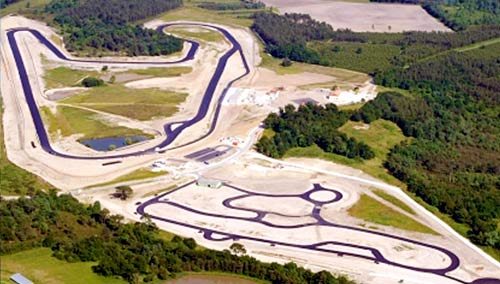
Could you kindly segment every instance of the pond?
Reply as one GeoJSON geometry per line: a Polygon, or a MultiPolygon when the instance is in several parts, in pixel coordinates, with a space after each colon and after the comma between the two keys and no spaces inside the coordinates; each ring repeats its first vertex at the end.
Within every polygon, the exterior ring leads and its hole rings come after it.
{"type": "Polygon", "coordinates": [[[133,144],[139,142],[144,141],[148,139],[146,136],[138,135],[136,136],[130,136],[118,137],[106,138],[92,139],[80,140],[79,142],[84,145],[94,150],[101,151],[110,151],[115,149],[133,144]]]}
{"type": "Polygon", "coordinates": [[[202,274],[196,274],[194,275],[187,275],[175,280],[169,280],[163,284],[257,284],[257,282],[233,276],[220,275],[202,274]]]}

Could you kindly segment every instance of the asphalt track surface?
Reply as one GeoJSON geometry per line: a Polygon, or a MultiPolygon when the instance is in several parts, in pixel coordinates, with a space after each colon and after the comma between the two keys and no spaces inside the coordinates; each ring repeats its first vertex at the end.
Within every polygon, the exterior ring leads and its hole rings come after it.
{"type": "Polygon", "coordinates": [[[12,29],[7,32],[8,41],[17,67],[23,90],[38,137],[41,148],[48,153],[57,156],[66,158],[92,160],[114,159],[151,154],[157,153],[158,148],[162,150],[174,142],[177,137],[187,128],[197,123],[206,117],[222,75],[229,59],[234,54],[239,53],[243,62],[245,73],[229,82],[225,87],[217,103],[214,116],[209,131],[202,136],[185,144],[170,148],[168,150],[175,149],[189,145],[199,141],[205,138],[213,132],[217,123],[223,99],[228,90],[234,82],[249,74],[250,70],[240,44],[228,31],[220,27],[207,24],[184,22],[178,22],[161,25],[156,29],[161,32],[167,27],[177,25],[186,25],[199,26],[211,28],[221,32],[232,45],[232,48],[222,55],[217,64],[216,69],[206,89],[197,113],[194,117],[186,121],[172,122],[165,124],[164,128],[166,135],[165,139],[157,145],[144,150],[123,154],[100,156],[82,156],[59,152],[52,148],[39,111],[35,101],[30,82],[20,50],[16,40],[15,34],[19,32],[29,32],[39,40],[41,44],[45,45],[53,54],[61,60],[70,62],[131,65],[156,65],[165,66],[193,60],[200,44],[190,40],[191,48],[185,57],[179,60],[170,62],[152,62],[142,61],[134,62],[112,61],[104,61],[68,58],[55,46],[38,31],[30,28],[20,28],[12,29]],[[172,125],[179,125],[174,128],[172,130],[172,125]]]}
{"type": "MultiPolygon", "coordinates": [[[[461,283],[482,284],[500,284],[500,279],[485,278],[477,279],[471,282],[467,282],[445,274],[458,268],[460,264],[459,258],[452,252],[444,248],[410,239],[376,231],[333,223],[324,219],[321,215],[321,206],[337,202],[343,198],[342,192],[323,187],[319,184],[314,184],[313,188],[301,194],[294,194],[278,195],[258,193],[231,185],[225,184],[223,185],[241,192],[241,195],[225,199],[222,203],[226,208],[254,213],[256,217],[244,217],[205,212],[165,199],[169,195],[195,183],[192,182],[153,198],[141,204],[137,209],[137,213],[141,215],[147,214],[150,218],[161,221],[197,230],[203,233],[205,239],[213,241],[244,240],[267,243],[273,246],[281,246],[305,249],[313,251],[331,253],[340,256],[348,256],[360,258],[377,263],[381,263],[418,272],[430,273],[445,277],[461,283]],[[447,267],[431,269],[411,266],[389,260],[376,248],[341,242],[331,241],[304,245],[230,233],[185,223],[161,216],[152,215],[144,211],[149,206],[158,203],[176,207],[189,212],[209,217],[247,221],[259,223],[266,226],[274,228],[289,229],[313,226],[321,226],[345,229],[381,236],[393,240],[402,241],[421,246],[444,253],[450,259],[450,263],[447,267]],[[261,196],[279,199],[279,198],[290,197],[300,198],[313,204],[313,211],[306,216],[310,216],[316,220],[308,223],[293,225],[276,225],[262,219],[268,214],[277,214],[260,210],[245,208],[232,205],[233,201],[253,196],[261,196]],[[331,191],[335,196],[332,200],[322,201],[314,200],[310,195],[319,191],[331,191]],[[370,252],[372,256],[350,252],[325,248],[328,245],[342,246],[370,252]]],[[[299,217],[279,214],[285,217],[299,217]]]]}

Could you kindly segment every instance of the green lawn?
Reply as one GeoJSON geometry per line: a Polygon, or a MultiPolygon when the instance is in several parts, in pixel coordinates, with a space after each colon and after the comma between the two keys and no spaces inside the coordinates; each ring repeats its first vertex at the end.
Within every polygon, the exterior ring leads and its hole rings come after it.
{"type": "Polygon", "coordinates": [[[404,202],[396,197],[382,190],[378,189],[373,189],[373,193],[380,197],[381,198],[389,202],[403,210],[411,214],[415,214],[415,211],[404,202]]]}
{"type": "Polygon", "coordinates": [[[164,30],[168,32],[183,38],[195,39],[199,39],[208,42],[220,42],[225,40],[225,37],[219,32],[210,29],[200,28],[196,28],[201,30],[197,32],[189,30],[189,28],[183,27],[173,26],[175,27],[169,27],[164,30]]]}
{"type": "Polygon", "coordinates": [[[87,188],[94,187],[98,187],[110,185],[134,180],[140,180],[152,178],[168,174],[168,172],[153,172],[150,170],[145,168],[141,168],[125,175],[119,177],[115,179],[108,182],[101,183],[90,186],[87,188]]]}
{"type": "Polygon", "coordinates": [[[65,67],[59,67],[52,69],[46,70],[43,77],[45,81],[45,85],[46,89],[60,88],[65,87],[75,86],[79,86],[80,82],[86,77],[91,76],[98,76],[98,72],[94,71],[89,71],[72,69],[65,67]]]}
{"type": "Polygon", "coordinates": [[[55,114],[49,108],[45,107],[40,108],[45,125],[48,125],[48,131],[51,136],[61,135],[61,136],[66,137],[75,134],[84,134],[79,140],[87,139],[126,136],[140,135],[151,136],[141,131],[121,126],[110,125],[99,118],[99,115],[93,112],[76,108],[64,106],[58,106],[55,114]]]}
{"type": "Polygon", "coordinates": [[[109,277],[103,277],[93,273],[91,267],[96,263],[88,262],[82,262],[70,263],[59,260],[51,256],[52,252],[49,248],[37,248],[9,255],[3,255],[1,260],[1,283],[9,284],[13,283],[8,278],[15,273],[21,273],[35,283],[65,284],[69,283],[74,284],[80,284],[127,283],[122,280],[109,277]]]}
{"type": "Polygon", "coordinates": [[[365,221],[387,226],[389,226],[405,230],[431,234],[438,234],[428,227],[418,222],[407,216],[402,214],[391,208],[379,202],[373,198],[365,194],[362,194],[358,202],[350,208],[348,211],[351,216],[361,219],[365,221]]]}
{"type": "Polygon", "coordinates": [[[80,94],[59,101],[62,103],[80,106],[140,120],[150,120],[156,117],[168,117],[174,114],[178,111],[178,105],[186,100],[187,94],[168,91],[153,88],[147,89],[136,89],[128,88],[121,84],[110,84],[99,87],[91,88],[80,94]]]}

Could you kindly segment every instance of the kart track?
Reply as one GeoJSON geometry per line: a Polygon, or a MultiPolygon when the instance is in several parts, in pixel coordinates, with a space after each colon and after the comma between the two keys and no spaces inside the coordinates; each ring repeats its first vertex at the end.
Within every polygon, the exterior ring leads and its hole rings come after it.
{"type": "Polygon", "coordinates": [[[282,246],[329,253],[341,256],[350,256],[388,265],[419,272],[435,274],[461,283],[484,284],[500,284],[500,279],[483,278],[468,282],[459,279],[445,274],[458,268],[460,264],[459,258],[452,252],[444,248],[418,241],[385,233],[362,228],[343,225],[331,222],[324,219],[321,214],[322,205],[332,204],[342,200],[343,194],[336,190],[327,188],[315,183],[312,188],[300,194],[286,194],[278,195],[255,192],[224,183],[225,187],[235,190],[238,194],[232,197],[227,198],[222,201],[222,206],[231,210],[235,215],[220,214],[198,210],[171,200],[170,196],[195,183],[191,182],[142,203],[137,209],[138,214],[148,216],[153,219],[182,226],[199,231],[205,239],[215,242],[233,240],[233,241],[242,240],[267,243],[273,246],[282,246]],[[343,242],[336,240],[318,243],[298,244],[263,238],[215,230],[194,224],[184,223],[177,220],[159,216],[146,212],[147,207],[155,205],[170,206],[179,209],[179,214],[190,213],[207,217],[258,223],[267,227],[289,230],[316,226],[375,235],[387,239],[384,241],[391,242],[398,241],[421,247],[443,254],[448,258],[449,264],[444,267],[422,267],[409,265],[386,258],[377,248],[343,242]],[[254,209],[233,205],[235,201],[247,199],[253,197],[263,197],[270,198],[270,203],[279,203],[281,198],[296,198],[312,204],[312,210],[309,214],[315,221],[291,225],[274,224],[263,219],[269,214],[279,215],[286,218],[303,217],[276,213],[258,209],[254,209]],[[328,193],[333,197],[325,199],[313,197],[319,193],[328,193]],[[242,212],[248,213],[249,217],[241,216],[242,212]]]}
{"type": "Polygon", "coordinates": [[[67,57],[55,46],[38,31],[28,28],[18,28],[7,31],[7,36],[14,58],[23,90],[41,147],[45,151],[50,154],[64,158],[83,159],[112,159],[130,157],[156,153],[159,149],[162,153],[165,147],[169,146],[180,135],[182,131],[202,120],[207,114],[218,84],[229,58],[236,53],[240,54],[245,69],[245,73],[229,82],[225,88],[217,103],[214,117],[209,130],[206,134],[190,142],[168,149],[170,150],[189,145],[203,139],[212,133],[216,126],[222,102],[225,94],[234,82],[249,74],[250,70],[240,45],[236,39],[226,30],[220,27],[206,24],[183,22],[164,24],[157,27],[157,31],[162,31],[169,26],[180,25],[184,26],[189,25],[206,27],[214,29],[222,33],[227,40],[231,43],[232,48],[223,55],[218,62],[215,71],[205,92],[197,113],[194,117],[186,121],[171,122],[164,125],[164,129],[167,137],[159,144],[144,150],[124,154],[101,156],[80,156],[59,152],[52,148],[40,113],[34,97],[30,82],[20,50],[15,37],[16,33],[23,32],[30,32],[57,57],[61,60],[68,61],[90,63],[113,63],[137,65],[150,64],[163,66],[175,64],[194,59],[199,44],[190,40],[191,48],[185,57],[179,60],[168,62],[144,62],[102,61],[79,59],[71,59],[67,57]],[[172,129],[173,124],[177,126],[172,129]]]}

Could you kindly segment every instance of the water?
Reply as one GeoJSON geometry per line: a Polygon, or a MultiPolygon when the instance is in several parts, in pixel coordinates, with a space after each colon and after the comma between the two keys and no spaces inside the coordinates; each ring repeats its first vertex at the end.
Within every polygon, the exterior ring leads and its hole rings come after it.
{"type": "Polygon", "coordinates": [[[195,275],[189,275],[182,277],[178,279],[166,281],[165,284],[257,284],[257,283],[249,280],[231,276],[220,275],[202,274],[195,275]]]}
{"type": "Polygon", "coordinates": [[[147,137],[140,135],[136,136],[130,136],[118,137],[108,138],[90,139],[78,141],[82,144],[95,150],[100,151],[108,151],[112,150],[142,141],[147,140],[147,137]]]}

